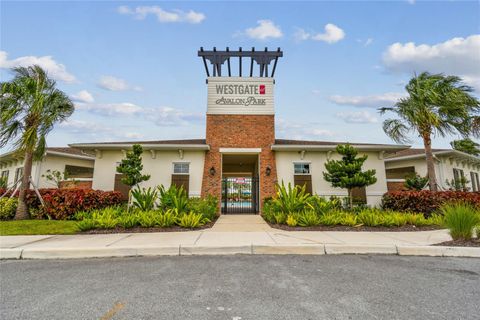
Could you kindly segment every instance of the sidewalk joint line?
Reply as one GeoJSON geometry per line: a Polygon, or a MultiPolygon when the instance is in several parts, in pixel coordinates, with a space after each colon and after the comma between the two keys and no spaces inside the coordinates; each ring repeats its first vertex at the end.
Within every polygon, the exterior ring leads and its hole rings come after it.
{"type": "Polygon", "coordinates": [[[114,244],[120,241],[128,238],[132,236],[132,234],[127,234],[127,235],[110,243],[105,245],[105,247],[109,247],[114,244]]]}
{"type": "Polygon", "coordinates": [[[50,235],[46,238],[44,238],[32,241],[25,243],[22,244],[14,247],[12,247],[12,249],[15,248],[21,248],[23,246],[28,245],[39,242],[44,240],[53,239],[59,236],[57,235],[50,235]]]}
{"type": "Polygon", "coordinates": [[[198,241],[203,234],[204,231],[200,231],[199,235],[198,235],[193,244],[194,247],[198,241]]]}

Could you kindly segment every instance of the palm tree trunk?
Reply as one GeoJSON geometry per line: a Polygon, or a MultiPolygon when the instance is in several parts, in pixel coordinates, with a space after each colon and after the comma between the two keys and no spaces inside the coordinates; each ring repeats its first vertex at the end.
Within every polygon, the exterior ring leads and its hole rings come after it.
{"type": "Polygon", "coordinates": [[[423,138],[425,150],[426,159],[427,167],[427,171],[429,182],[429,187],[431,191],[438,191],[438,187],[436,177],[432,150],[431,143],[431,138],[429,133],[425,133],[424,135],[423,133],[423,138]]]}
{"type": "Polygon", "coordinates": [[[25,154],[25,158],[23,170],[23,175],[18,200],[18,204],[15,216],[15,220],[23,220],[29,218],[28,207],[26,201],[26,195],[29,189],[30,185],[30,179],[32,168],[33,156],[32,152],[27,151],[25,154]]]}

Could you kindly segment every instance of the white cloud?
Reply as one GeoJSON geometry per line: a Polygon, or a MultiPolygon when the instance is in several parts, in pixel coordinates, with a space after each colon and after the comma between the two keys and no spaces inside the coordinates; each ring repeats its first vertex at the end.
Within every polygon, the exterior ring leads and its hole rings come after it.
{"type": "Polygon", "coordinates": [[[15,58],[17,59],[8,60],[8,55],[6,51],[0,51],[0,68],[4,68],[7,69],[17,67],[27,67],[33,65],[38,65],[45,69],[50,76],[55,79],[69,83],[75,82],[75,77],[67,71],[65,65],[62,64],[55,61],[52,56],[43,56],[39,57],[35,56],[26,56],[15,58]]]}
{"type": "Polygon", "coordinates": [[[325,25],[324,29],[324,33],[307,32],[304,29],[298,28],[294,36],[297,41],[307,40],[309,39],[317,41],[323,41],[330,44],[335,43],[341,40],[346,36],[344,30],[333,24],[330,23],[325,25]]]}
{"type": "Polygon", "coordinates": [[[362,44],[365,48],[366,47],[373,43],[373,38],[367,38],[366,40],[358,39],[357,38],[357,42],[362,44]]]}
{"type": "Polygon", "coordinates": [[[117,139],[131,139],[135,140],[139,139],[144,138],[143,134],[135,132],[125,132],[116,128],[109,127],[104,124],[100,124],[93,122],[89,121],[75,120],[70,119],[59,124],[59,128],[67,132],[77,135],[81,135],[96,140],[100,139],[106,141],[111,141],[117,139]]]}
{"type": "Polygon", "coordinates": [[[377,123],[378,119],[368,111],[360,111],[358,112],[341,112],[336,114],[336,116],[342,119],[347,123],[377,123]]]}
{"type": "Polygon", "coordinates": [[[416,0],[406,0],[408,3],[412,5],[416,3],[416,0]]]}
{"type": "Polygon", "coordinates": [[[192,122],[204,120],[204,115],[197,113],[192,113],[186,112],[182,110],[169,107],[159,107],[161,108],[150,109],[149,112],[153,118],[155,123],[160,126],[166,126],[187,125],[192,122]]]}
{"type": "Polygon", "coordinates": [[[257,20],[258,26],[253,28],[247,28],[244,33],[249,37],[253,39],[265,40],[269,38],[282,38],[283,34],[279,26],[275,25],[273,21],[269,20],[257,20]]]}
{"type": "Polygon", "coordinates": [[[457,37],[435,45],[421,44],[417,45],[413,42],[403,43],[395,43],[389,46],[383,54],[383,63],[386,68],[393,72],[406,73],[411,75],[415,72],[419,73],[424,71],[428,71],[432,73],[444,73],[450,75],[456,75],[461,77],[469,84],[480,90],[480,34],[476,34],[465,38],[457,37]]]}
{"type": "Polygon", "coordinates": [[[75,101],[83,103],[90,103],[94,102],[94,99],[92,95],[86,90],[82,90],[77,93],[73,95],[72,94],[72,99],[75,101]]]}
{"type": "Polygon", "coordinates": [[[183,22],[195,24],[201,23],[206,17],[203,13],[197,12],[190,10],[187,12],[181,10],[177,10],[167,11],[158,6],[139,6],[135,8],[131,8],[127,6],[121,6],[117,8],[117,12],[121,14],[130,15],[134,16],[135,19],[143,20],[149,15],[151,14],[157,17],[157,20],[161,23],[176,23],[183,22]]]}
{"type": "Polygon", "coordinates": [[[138,118],[142,118],[152,122],[159,126],[187,126],[194,122],[204,121],[204,115],[200,113],[191,113],[180,109],[169,107],[156,107],[152,108],[142,107],[132,103],[124,102],[126,103],[112,103],[108,104],[88,103],[80,103],[76,104],[76,109],[107,117],[130,117],[134,116],[138,118]]]}
{"type": "Polygon", "coordinates": [[[131,86],[126,80],[112,76],[102,76],[99,81],[98,86],[99,86],[104,89],[112,91],[123,91],[130,90],[141,91],[142,89],[141,87],[135,86],[131,86]]]}
{"type": "Polygon", "coordinates": [[[340,105],[345,105],[361,107],[377,108],[380,107],[390,106],[397,102],[400,98],[405,97],[404,93],[389,92],[389,93],[380,94],[376,95],[356,96],[350,96],[334,95],[329,97],[329,100],[334,103],[340,105]]]}
{"type": "Polygon", "coordinates": [[[336,136],[335,133],[327,129],[319,129],[316,127],[320,124],[308,123],[300,123],[294,122],[280,118],[278,118],[275,123],[275,126],[277,134],[280,137],[291,139],[307,140],[311,140],[326,139],[336,136]]]}
{"type": "Polygon", "coordinates": [[[135,104],[129,103],[122,103],[100,104],[86,104],[80,103],[76,105],[76,109],[80,110],[89,111],[89,112],[105,116],[120,116],[141,114],[145,109],[135,104]]]}

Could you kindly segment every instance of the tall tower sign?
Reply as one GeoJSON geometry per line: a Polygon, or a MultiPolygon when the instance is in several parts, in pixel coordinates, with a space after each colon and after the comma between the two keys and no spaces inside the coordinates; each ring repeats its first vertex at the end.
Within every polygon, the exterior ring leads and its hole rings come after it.
{"type": "Polygon", "coordinates": [[[211,147],[206,155],[202,191],[202,195],[211,194],[217,196],[221,201],[223,213],[237,212],[233,209],[246,199],[250,199],[248,210],[258,212],[263,199],[274,195],[276,179],[275,157],[271,147],[275,141],[274,116],[274,77],[278,60],[283,54],[280,48],[274,51],[252,49],[245,51],[241,48],[237,51],[230,51],[228,47],[224,52],[215,49],[206,52],[202,47],[198,52],[203,61],[207,77],[208,96],[207,103],[206,143],[211,147]],[[251,190],[239,189],[237,185],[229,187],[229,178],[233,181],[250,181],[251,190]]]}

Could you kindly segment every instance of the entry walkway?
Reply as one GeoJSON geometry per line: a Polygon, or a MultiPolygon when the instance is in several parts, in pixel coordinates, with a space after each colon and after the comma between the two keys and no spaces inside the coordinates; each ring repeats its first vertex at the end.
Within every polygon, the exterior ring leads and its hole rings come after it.
{"type": "MultiPolygon", "coordinates": [[[[345,253],[366,254],[370,253],[389,254],[400,254],[400,248],[405,247],[408,252],[412,252],[413,248],[428,248],[429,252],[436,249],[439,255],[446,255],[442,248],[452,251],[447,247],[426,247],[433,244],[451,240],[447,230],[422,231],[418,232],[365,232],[285,231],[272,228],[258,215],[225,215],[220,217],[211,229],[195,231],[148,233],[94,234],[40,236],[0,236],[0,258],[74,258],[120,256],[216,254],[334,254],[345,253]]],[[[480,249],[470,248],[474,255],[480,256],[480,249]]]]}

